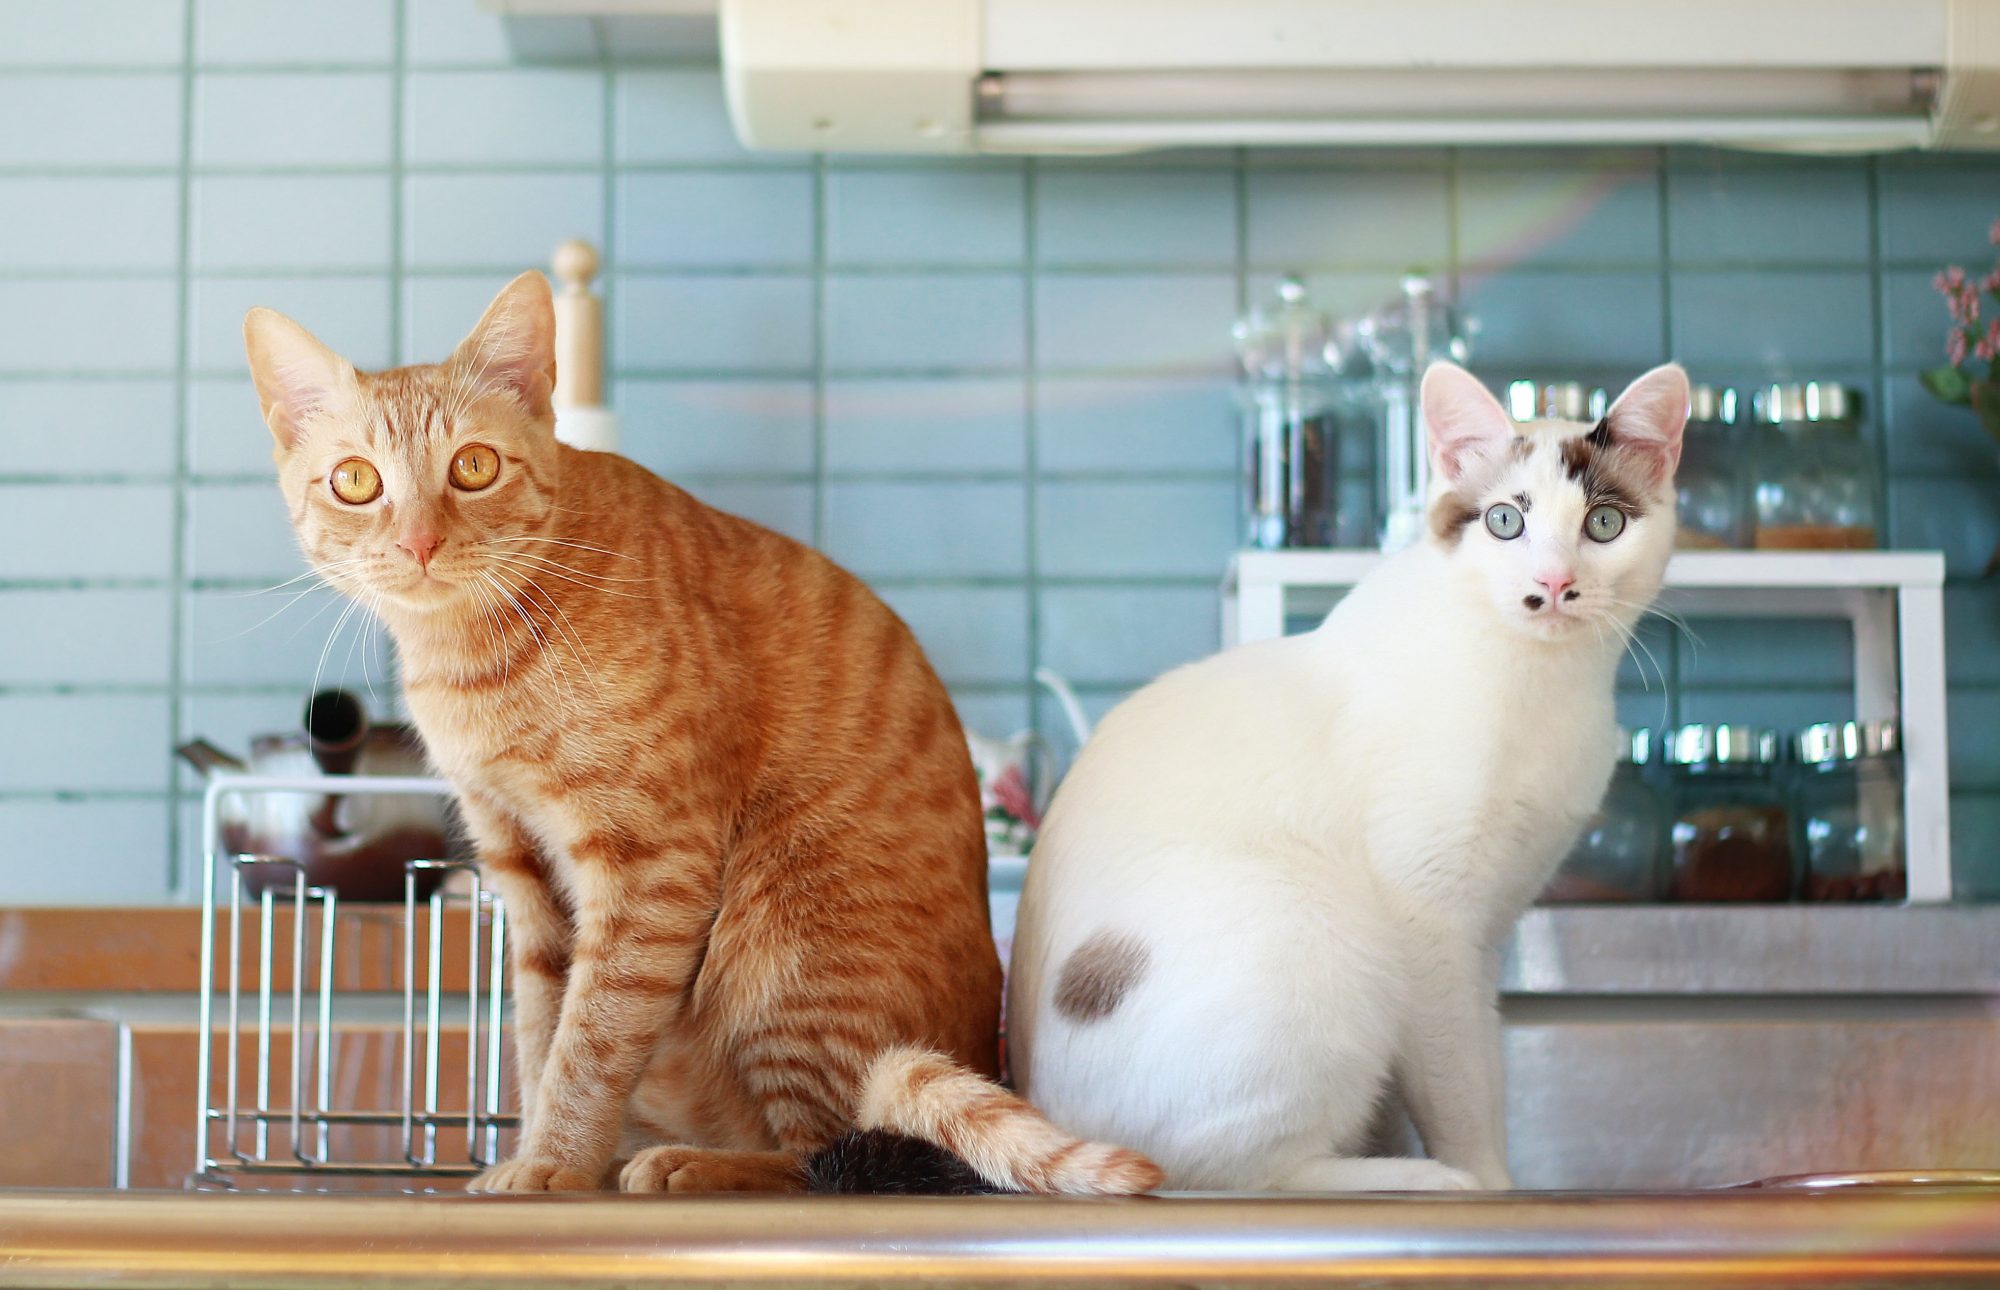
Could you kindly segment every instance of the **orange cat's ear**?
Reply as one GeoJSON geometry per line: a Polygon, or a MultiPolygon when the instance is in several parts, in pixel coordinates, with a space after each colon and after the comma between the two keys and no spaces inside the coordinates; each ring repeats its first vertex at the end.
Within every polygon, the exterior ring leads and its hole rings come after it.
{"type": "Polygon", "coordinates": [[[553,417],[551,399],[555,383],[554,318],[550,285],[538,271],[528,271],[513,280],[497,295],[473,330],[453,354],[449,364],[483,389],[510,392],[530,415],[538,418],[553,417]]]}
{"type": "Polygon", "coordinates": [[[269,308],[251,308],[244,321],[245,344],[251,372],[266,423],[282,449],[290,450],[309,421],[344,407],[356,388],[356,374],[352,365],[322,344],[297,322],[269,308]]]}

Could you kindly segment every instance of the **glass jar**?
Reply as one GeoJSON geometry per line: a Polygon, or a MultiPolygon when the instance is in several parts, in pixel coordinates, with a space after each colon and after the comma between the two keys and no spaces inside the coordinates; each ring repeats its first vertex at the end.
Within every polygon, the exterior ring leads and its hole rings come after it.
{"type": "Polygon", "coordinates": [[[1603,416],[1608,405],[1608,393],[1602,388],[1590,387],[1575,381],[1541,382],[1521,378],[1508,383],[1506,403],[1511,417],[1517,422],[1526,423],[1538,420],[1557,419],[1578,422],[1593,422],[1603,416]]]}
{"type": "Polygon", "coordinates": [[[1664,796],[1646,777],[1646,769],[1653,759],[1655,741],[1652,730],[1641,729],[1628,733],[1621,731],[1618,757],[1603,800],[1540,899],[1546,904],[1634,902],[1654,901],[1660,899],[1667,837],[1667,808],[1664,796]]]}
{"type": "Polygon", "coordinates": [[[1704,385],[1691,390],[1690,415],[1683,437],[1682,455],[1674,477],[1677,495],[1677,546],[1682,549],[1717,549],[1750,547],[1752,538],[1752,510],[1742,466],[1737,421],[1739,399],[1735,390],[1704,385]]]}
{"type": "Polygon", "coordinates": [[[1823,382],[1771,386],[1759,392],[1756,401],[1757,436],[1753,458],[1756,523],[1754,543],[1758,549],[1871,549],[1877,546],[1877,496],[1880,475],[1862,434],[1856,394],[1844,386],[1823,382]]]}
{"type": "Polygon", "coordinates": [[[1276,306],[1255,308],[1234,326],[1240,372],[1238,403],[1242,420],[1242,457],[1246,491],[1244,540],[1255,549],[1333,546],[1341,467],[1329,317],[1310,305],[1303,280],[1288,276],[1278,284],[1276,306]]]}
{"type": "Polygon", "coordinates": [[[1813,901],[1874,901],[1903,899],[1907,889],[1904,847],[1902,761],[1898,725],[1893,721],[1824,723],[1802,729],[1796,740],[1798,767],[1793,796],[1805,869],[1804,895],[1813,901]]]}
{"type": "Polygon", "coordinates": [[[1791,830],[1784,795],[1775,775],[1781,749],[1775,732],[1736,725],[1686,725],[1673,730],[1666,747],[1671,799],[1669,899],[1682,902],[1780,902],[1790,898],[1795,885],[1791,830]]]}
{"type": "Polygon", "coordinates": [[[1433,359],[1444,358],[1466,364],[1476,324],[1449,301],[1430,277],[1420,273],[1402,277],[1399,296],[1355,322],[1355,343],[1372,374],[1379,400],[1380,450],[1377,454],[1381,549],[1392,552],[1419,540],[1424,533],[1429,494],[1429,434],[1421,413],[1421,381],[1433,359]]]}

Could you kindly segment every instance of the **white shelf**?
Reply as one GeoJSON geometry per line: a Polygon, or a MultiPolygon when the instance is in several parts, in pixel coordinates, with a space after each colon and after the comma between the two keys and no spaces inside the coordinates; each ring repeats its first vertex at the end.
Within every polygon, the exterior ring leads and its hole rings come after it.
{"type": "MultiPolygon", "coordinates": [[[[1677,553],[1669,563],[1665,584],[1670,588],[1744,588],[1867,589],[1936,588],[1944,585],[1944,556],[1937,552],[1702,551],[1677,553]]],[[[1387,557],[1373,550],[1240,551],[1233,559],[1228,579],[1231,586],[1263,585],[1349,587],[1387,557]]]]}
{"type": "MultiPolygon", "coordinates": [[[[1896,718],[1900,723],[1904,749],[1906,843],[1910,902],[1935,903],[1950,900],[1949,799],[1943,606],[1944,556],[1929,551],[1703,551],[1677,553],[1669,563],[1660,604],[1681,614],[1741,617],[1821,617],[1847,620],[1855,642],[1854,709],[1858,719],[1896,718]]],[[[1349,589],[1386,557],[1374,550],[1241,551],[1232,560],[1222,588],[1224,642],[1232,644],[1282,636],[1294,617],[1323,615],[1349,589]]]]}

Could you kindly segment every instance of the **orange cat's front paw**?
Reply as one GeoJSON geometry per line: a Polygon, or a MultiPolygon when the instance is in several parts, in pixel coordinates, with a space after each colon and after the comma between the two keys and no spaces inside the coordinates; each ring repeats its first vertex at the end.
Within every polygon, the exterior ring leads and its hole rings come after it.
{"type": "Polygon", "coordinates": [[[521,1156],[489,1168],[467,1183],[467,1191],[489,1193],[538,1193],[600,1190],[601,1178],[596,1174],[572,1169],[549,1157],[521,1156]]]}

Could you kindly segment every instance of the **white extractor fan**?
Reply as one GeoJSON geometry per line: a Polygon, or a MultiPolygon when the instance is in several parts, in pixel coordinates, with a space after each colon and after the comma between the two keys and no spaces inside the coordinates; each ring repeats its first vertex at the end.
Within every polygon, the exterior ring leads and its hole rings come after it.
{"type": "Polygon", "coordinates": [[[721,0],[721,45],[731,113],[743,142],[755,148],[902,153],[1034,153],[1194,146],[1702,142],[1808,151],[1934,147],[2000,149],[2000,0],[721,0]]]}

